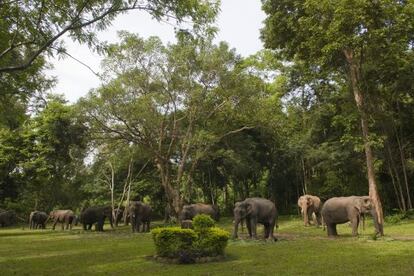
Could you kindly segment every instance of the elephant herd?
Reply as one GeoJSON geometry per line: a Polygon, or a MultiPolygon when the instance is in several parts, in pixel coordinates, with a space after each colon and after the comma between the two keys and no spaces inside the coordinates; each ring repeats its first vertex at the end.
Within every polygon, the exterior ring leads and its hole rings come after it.
{"type": "Polygon", "coordinates": [[[383,232],[382,226],[378,222],[377,213],[371,198],[368,196],[335,197],[328,199],[323,205],[319,197],[311,195],[303,195],[298,200],[298,205],[300,208],[305,226],[310,225],[309,221],[313,218],[317,226],[323,225],[326,226],[328,236],[338,236],[336,225],[349,222],[352,229],[352,236],[358,236],[358,228],[361,221],[364,222],[366,214],[371,214],[373,218],[376,234],[382,234],[383,232]]]}
{"type": "MultiPolygon", "coordinates": [[[[53,223],[52,229],[55,230],[56,225],[60,222],[62,230],[71,230],[73,225],[82,224],[84,230],[91,230],[93,224],[95,227],[95,231],[104,231],[103,227],[106,219],[108,219],[112,229],[114,223],[118,226],[118,222],[122,219],[125,209],[127,213],[125,216],[127,223],[131,222],[132,228],[132,232],[148,232],[150,228],[151,213],[152,211],[150,206],[139,201],[131,201],[127,208],[120,208],[113,211],[111,206],[95,206],[83,208],[78,216],[71,210],[53,210],[48,214],[42,211],[34,211],[29,214],[29,229],[45,229],[48,221],[53,223]]],[[[0,227],[11,226],[17,222],[17,216],[15,212],[10,210],[8,211],[0,209],[0,227]]]]}
{"type": "MultiPolygon", "coordinates": [[[[149,232],[152,210],[150,206],[140,201],[133,201],[126,207],[113,210],[111,206],[95,206],[83,208],[78,217],[72,210],[54,210],[48,214],[41,211],[34,211],[29,214],[29,229],[45,229],[49,220],[53,222],[53,231],[59,222],[62,229],[70,229],[80,221],[84,230],[91,230],[93,224],[96,231],[102,231],[106,218],[112,228],[124,217],[126,224],[131,223],[132,232],[149,232]]],[[[303,195],[297,200],[305,226],[309,226],[312,219],[317,226],[323,225],[327,227],[328,236],[337,236],[336,225],[349,222],[354,236],[358,235],[358,226],[364,219],[366,214],[370,213],[373,217],[376,233],[382,233],[382,226],[378,222],[376,211],[370,197],[365,196],[336,197],[328,199],[323,205],[319,197],[311,195],[303,195]]],[[[278,213],[275,203],[267,199],[255,197],[236,202],[233,210],[234,218],[233,238],[237,238],[239,225],[246,224],[250,238],[257,239],[257,224],[262,224],[264,228],[264,238],[270,240],[276,240],[273,229],[278,227],[278,213]]],[[[184,205],[178,217],[182,228],[192,228],[192,218],[199,214],[207,214],[217,221],[219,217],[219,208],[215,205],[198,203],[194,204],[184,205]]],[[[17,217],[15,212],[0,209],[0,226],[4,227],[16,223],[17,217]]]]}

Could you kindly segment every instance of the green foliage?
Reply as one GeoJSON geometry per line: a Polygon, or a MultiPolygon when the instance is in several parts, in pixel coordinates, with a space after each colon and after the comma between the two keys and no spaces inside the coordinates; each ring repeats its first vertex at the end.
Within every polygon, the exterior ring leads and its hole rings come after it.
{"type": "Polygon", "coordinates": [[[157,20],[174,18],[175,22],[179,23],[191,21],[193,29],[197,32],[206,28],[214,19],[218,11],[218,4],[213,1],[171,0],[123,1],[94,0],[92,1],[35,1],[31,2],[19,1],[10,1],[3,3],[0,7],[0,51],[0,73],[27,70],[32,64],[37,62],[37,58],[46,55],[67,55],[64,45],[60,38],[66,34],[72,39],[90,46],[95,46],[99,51],[103,48],[97,41],[97,32],[106,29],[117,15],[128,10],[139,10],[147,12],[157,20]]]}
{"type": "Polygon", "coordinates": [[[414,218],[414,209],[406,211],[404,211],[396,210],[398,211],[394,214],[386,216],[385,219],[386,222],[392,224],[397,224],[403,221],[406,221],[414,218]]]}
{"type": "Polygon", "coordinates": [[[217,256],[224,255],[224,251],[227,245],[227,243],[230,237],[230,233],[222,229],[215,227],[208,228],[200,229],[195,229],[198,235],[197,239],[193,245],[194,254],[199,257],[210,256],[217,256]]]}
{"type": "Polygon", "coordinates": [[[156,248],[157,255],[164,257],[175,258],[180,257],[180,263],[181,262],[188,262],[185,260],[181,260],[183,258],[190,258],[190,260],[199,257],[211,257],[223,255],[230,235],[229,232],[213,226],[215,221],[206,215],[197,215],[193,222],[194,230],[190,229],[182,229],[177,227],[157,228],[151,231],[156,248]]]}
{"type": "Polygon", "coordinates": [[[171,227],[167,228],[156,228],[151,231],[152,237],[156,248],[156,252],[158,256],[174,258],[178,256],[184,252],[192,252],[193,248],[193,244],[197,239],[197,234],[191,229],[182,229],[178,227],[171,227]]]}
{"type": "Polygon", "coordinates": [[[193,224],[194,229],[197,233],[201,232],[207,229],[215,226],[215,222],[209,215],[203,214],[197,214],[193,219],[192,226],[193,224]]]}

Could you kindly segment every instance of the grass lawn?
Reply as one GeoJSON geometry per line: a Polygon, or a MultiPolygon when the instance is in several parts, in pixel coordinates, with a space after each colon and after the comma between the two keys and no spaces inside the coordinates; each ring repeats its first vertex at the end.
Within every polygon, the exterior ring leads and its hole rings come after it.
{"type": "MultiPolygon", "coordinates": [[[[163,264],[152,261],[147,257],[154,254],[154,247],[150,234],[132,234],[129,227],[122,227],[102,233],[84,232],[78,227],[71,231],[33,230],[18,228],[0,229],[0,275],[81,275],[92,274],[115,275],[266,275],[414,275],[414,221],[407,221],[392,225],[385,225],[386,236],[376,240],[372,240],[373,226],[368,224],[364,233],[357,238],[351,237],[351,228],[344,224],[338,228],[339,238],[329,240],[321,228],[303,227],[301,222],[296,218],[283,217],[279,223],[279,229],[275,232],[280,241],[273,243],[261,241],[242,240],[230,241],[226,250],[227,254],[226,261],[205,264],[179,265],[163,264]]],[[[230,219],[222,219],[219,226],[228,230],[232,228],[230,219]]],[[[108,229],[108,224],[104,228],[108,229]]]]}

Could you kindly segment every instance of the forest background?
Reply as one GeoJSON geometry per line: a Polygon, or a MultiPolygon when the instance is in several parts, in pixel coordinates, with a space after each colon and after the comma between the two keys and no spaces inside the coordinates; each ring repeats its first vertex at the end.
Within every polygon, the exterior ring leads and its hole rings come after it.
{"type": "Polygon", "coordinates": [[[224,42],[213,44],[215,29],[211,25],[217,15],[218,3],[177,0],[173,1],[143,1],[143,7],[128,1],[78,1],[74,4],[49,5],[44,1],[25,6],[19,1],[0,2],[0,191],[0,208],[13,209],[23,214],[35,209],[48,211],[55,208],[79,210],[84,206],[106,204],[118,205],[129,199],[138,199],[148,202],[161,217],[167,203],[177,212],[184,203],[203,202],[218,204],[223,213],[230,213],[236,201],[255,196],[269,198],[276,202],[281,213],[297,213],[297,198],[305,193],[318,195],[324,200],[334,196],[363,195],[370,193],[368,187],[367,145],[371,149],[373,174],[385,213],[412,209],[414,162],[413,152],[414,116],[414,54],[412,50],[414,34],[414,5],[409,1],[343,1],[335,5],[324,5],[325,1],[262,1],[267,17],[261,35],[267,49],[246,58],[240,56],[224,42]],[[76,103],[70,104],[61,96],[47,93],[56,81],[45,74],[48,64],[45,57],[66,51],[59,39],[63,31],[76,40],[87,44],[103,56],[102,84],[76,103]],[[143,9],[159,19],[171,16],[178,21],[192,19],[192,30],[178,30],[176,43],[164,44],[156,37],[144,39],[133,33],[120,32],[118,43],[105,45],[96,40],[95,31],[106,28],[116,14],[132,9],[143,9]],[[356,105],[355,90],[363,91],[363,107],[356,105]],[[361,132],[361,117],[369,132],[361,132]]]}

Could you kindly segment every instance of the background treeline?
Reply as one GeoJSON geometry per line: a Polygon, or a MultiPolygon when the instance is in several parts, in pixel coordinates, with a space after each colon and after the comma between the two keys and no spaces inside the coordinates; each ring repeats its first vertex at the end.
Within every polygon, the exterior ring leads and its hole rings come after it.
{"type": "MultiPolygon", "coordinates": [[[[213,45],[211,34],[202,38],[179,31],[176,44],[163,45],[157,37],[143,39],[134,34],[121,32],[119,44],[107,45],[99,51],[104,55],[102,85],[74,104],[67,103],[62,96],[45,94],[55,81],[42,74],[47,65],[42,55],[27,69],[13,73],[0,73],[0,208],[27,212],[34,209],[70,208],[77,211],[85,205],[106,204],[118,205],[126,200],[137,199],[148,201],[161,216],[167,203],[177,212],[184,203],[205,202],[218,204],[223,212],[231,212],[234,202],[248,197],[259,196],[274,200],[282,213],[297,213],[296,201],[304,193],[316,194],[324,199],[334,196],[368,194],[366,163],[360,117],[346,70],[328,70],[322,66],[315,66],[299,56],[288,59],[277,50],[265,50],[244,59],[225,43],[213,45]]],[[[412,209],[414,166],[414,54],[411,46],[389,54],[380,65],[375,62],[376,55],[365,55],[364,72],[365,110],[370,130],[369,143],[372,148],[378,188],[386,212],[412,209]]],[[[0,64],[6,68],[10,60],[2,58],[0,64]]],[[[342,58],[334,56],[328,61],[333,64],[342,58]]]]}

